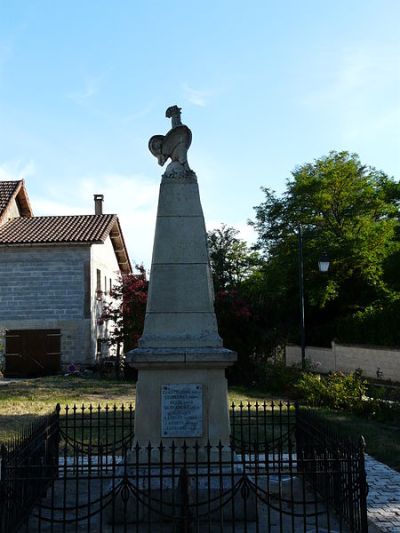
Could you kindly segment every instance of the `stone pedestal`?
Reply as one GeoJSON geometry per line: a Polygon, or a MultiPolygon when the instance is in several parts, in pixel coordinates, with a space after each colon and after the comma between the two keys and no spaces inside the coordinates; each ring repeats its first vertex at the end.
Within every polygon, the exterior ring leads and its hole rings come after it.
{"type": "Polygon", "coordinates": [[[209,443],[216,447],[220,442],[227,447],[230,441],[229,410],[227,399],[227,381],[225,377],[225,368],[234,362],[236,354],[223,348],[211,350],[189,348],[184,351],[175,349],[156,349],[150,350],[138,349],[135,354],[135,367],[139,369],[136,393],[135,438],[141,446],[150,442],[155,446],[161,441],[168,448],[174,442],[179,446],[185,441],[190,448],[197,442],[202,449],[209,443]],[[168,387],[181,396],[167,403],[164,399],[168,391],[168,387]],[[194,396],[190,392],[192,387],[197,387],[198,393],[194,396]],[[176,405],[178,412],[170,412],[176,405]]]}

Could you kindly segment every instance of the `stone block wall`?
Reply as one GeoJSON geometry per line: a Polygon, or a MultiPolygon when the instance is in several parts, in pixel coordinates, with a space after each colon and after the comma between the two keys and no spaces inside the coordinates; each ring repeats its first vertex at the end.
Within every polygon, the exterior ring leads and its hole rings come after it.
{"type": "Polygon", "coordinates": [[[61,329],[62,364],[66,364],[70,361],[93,362],[93,354],[91,342],[91,317],[84,317],[84,302],[90,287],[90,281],[84,273],[90,263],[90,246],[46,246],[24,247],[0,247],[0,329],[61,329]]]}
{"type": "Polygon", "coordinates": [[[28,319],[63,319],[82,318],[83,301],[85,288],[84,279],[84,263],[90,259],[89,252],[89,247],[65,247],[1,247],[0,274],[0,324],[5,320],[28,319]]]}
{"type": "MultiPolygon", "coordinates": [[[[339,344],[332,342],[331,348],[313,347],[306,347],[306,358],[315,365],[317,370],[323,373],[334,371],[353,372],[358,369],[361,368],[365,377],[377,378],[377,371],[383,372],[382,379],[396,381],[400,382],[400,350],[378,347],[360,346],[339,344]]],[[[301,350],[300,346],[288,345],[285,350],[287,365],[297,364],[301,364],[301,350]]]]}

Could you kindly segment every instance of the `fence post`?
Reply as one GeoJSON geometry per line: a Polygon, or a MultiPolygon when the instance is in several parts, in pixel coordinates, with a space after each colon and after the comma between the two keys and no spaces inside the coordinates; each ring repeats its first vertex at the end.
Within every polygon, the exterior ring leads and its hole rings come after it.
{"type": "Polygon", "coordinates": [[[366,443],[365,439],[362,435],[360,438],[359,451],[359,476],[360,498],[361,529],[362,532],[367,532],[368,530],[367,508],[367,504],[368,484],[366,479],[365,462],[365,455],[366,443]]]}
{"type": "Polygon", "coordinates": [[[6,472],[6,464],[7,448],[3,443],[0,448],[0,527],[1,531],[7,531],[7,526],[8,504],[7,499],[6,472]]]}
{"type": "Polygon", "coordinates": [[[185,466],[181,468],[179,477],[178,488],[179,493],[178,497],[180,501],[180,516],[179,533],[189,533],[192,531],[191,526],[190,499],[189,490],[190,492],[190,480],[189,475],[187,470],[185,466]]]}
{"type": "Polygon", "coordinates": [[[55,411],[55,435],[54,442],[53,446],[54,446],[52,461],[54,465],[55,470],[54,471],[54,479],[58,479],[59,457],[59,450],[61,438],[60,417],[61,405],[57,403],[55,411]]]}
{"type": "Polygon", "coordinates": [[[354,475],[354,455],[348,447],[346,450],[346,458],[347,490],[345,494],[345,505],[348,510],[348,523],[352,532],[355,531],[356,520],[354,514],[354,504],[356,500],[356,493],[355,486],[356,480],[354,475]]]}
{"type": "Polygon", "coordinates": [[[0,448],[0,486],[4,483],[5,475],[5,465],[6,461],[7,449],[6,447],[3,443],[0,448]]]}
{"type": "Polygon", "coordinates": [[[297,461],[299,466],[300,466],[301,458],[302,457],[303,445],[301,434],[300,423],[300,406],[298,401],[296,400],[294,404],[295,408],[295,433],[296,449],[297,461]]]}

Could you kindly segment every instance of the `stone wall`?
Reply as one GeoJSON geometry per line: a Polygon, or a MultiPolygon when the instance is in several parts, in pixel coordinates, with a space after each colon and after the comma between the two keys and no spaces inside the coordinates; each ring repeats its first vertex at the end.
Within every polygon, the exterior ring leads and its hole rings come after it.
{"type": "Polygon", "coordinates": [[[91,329],[91,316],[84,317],[84,300],[90,288],[85,272],[90,263],[90,246],[29,246],[25,247],[0,247],[0,329],[61,329],[62,364],[66,364],[69,361],[91,362],[93,358],[90,333],[91,329]]]}
{"type": "MultiPolygon", "coordinates": [[[[318,371],[325,373],[332,371],[352,372],[359,368],[363,369],[363,373],[366,377],[377,378],[377,371],[382,372],[382,379],[385,379],[400,382],[400,350],[377,347],[338,344],[333,342],[331,348],[313,347],[306,347],[306,358],[311,362],[316,365],[318,371]]],[[[285,351],[287,365],[297,364],[301,364],[301,349],[299,346],[287,345],[285,351]]]]}
{"type": "MultiPolygon", "coordinates": [[[[82,245],[0,247],[0,330],[5,329],[60,329],[62,334],[61,340],[62,360],[63,367],[72,361],[87,364],[95,363],[97,351],[97,338],[107,338],[111,325],[110,323],[97,324],[102,311],[103,301],[109,298],[110,280],[112,286],[117,281],[119,268],[110,238],[107,238],[104,244],[82,245]],[[100,300],[96,297],[97,283],[97,270],[99,270],[102,295],[100,300]]],[[[108,347],[104,343],[102,353],[103,357],[109,353],[108,347]]]]}

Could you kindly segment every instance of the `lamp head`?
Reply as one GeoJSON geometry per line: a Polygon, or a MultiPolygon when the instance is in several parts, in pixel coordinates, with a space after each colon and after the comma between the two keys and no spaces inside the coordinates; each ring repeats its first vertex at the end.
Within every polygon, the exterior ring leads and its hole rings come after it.
{"type": "Polygon", "coordinates": [[[323,273],[323,272],[327,272],[329,270],[330,262],[329,258],[326,252],[323,252],[320,257],[319,261],[318,262],[319,271],[323,273]]]}

